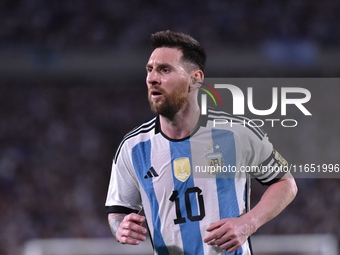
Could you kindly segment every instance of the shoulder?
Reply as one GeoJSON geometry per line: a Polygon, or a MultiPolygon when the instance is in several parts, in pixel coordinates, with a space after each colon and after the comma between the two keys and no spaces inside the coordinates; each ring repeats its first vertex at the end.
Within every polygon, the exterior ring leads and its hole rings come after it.
{"type": "Polygon", "coordinates": [[[158,132],[159,127],[159,121],[158,116],[157,116],[153,118],[136,127],[124,136],[119,146],[118,147],[114,160],[117,161],[117,159],[121,152],[124,147],[128,149],[128,148],[132,148],[135,144],[148,140],[156,133],[158,132]]]}
{"type": "Polygon", "coordinates": [[[212,128],[229,130],[237,134],[244,135],[252,137],[256,137],[261,141],[266,138],[266,134],[262,128],[257,125],[254,121],[245,116],[237,115],[233,115],[223,111],[211,109],[208,109],[207,120],[207,124],[212,128]]]}

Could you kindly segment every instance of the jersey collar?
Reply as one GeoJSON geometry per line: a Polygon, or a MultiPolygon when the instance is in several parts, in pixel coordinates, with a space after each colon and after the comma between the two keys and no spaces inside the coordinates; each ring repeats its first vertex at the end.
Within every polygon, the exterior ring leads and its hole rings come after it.
{"type": "Polygon", "coordinates": [[[173,139],[169,137],[162,132],[160,122],[160,118],[158,114],[155,121],[155,134],[156,134],[160,133],[163,137],[170,141],[177,142],[183,141],[188,139],[194,135],[200,128],[201,127],[206,127],[207,122],[208,118],[207,115],[200,115],[200,117],[198,123],[198,124],[195,129],[189,136],[179,139],[173,139]]]}

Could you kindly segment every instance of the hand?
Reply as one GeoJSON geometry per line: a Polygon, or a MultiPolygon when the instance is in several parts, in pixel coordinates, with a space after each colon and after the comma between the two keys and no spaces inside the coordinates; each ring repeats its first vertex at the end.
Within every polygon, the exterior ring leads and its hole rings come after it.
{"type": "Polygon", "coordinates": [[[137,245],[141,242],[138,241],[145,241],[146,237],[141,234],[145,234],[147,233],[147,229],[141,226],[144,221],[145,221],[145,217],[134,213],[133,213],[126,215],[120,225],[116,233],[116,237],[119,242],[125,244],[137,245]]]}
{"type": "Polygon", "coordinates": [[[251,220],[249,220],[244,217],[245,218],[241,217],[237,218],[226,218],[214,223],[206,229],[209,232],[214,231],[209,234],[205,239],[204,237],[204,242],[210,245],[216,245],[225,250],[229,253],[233,252],[240,248],[245,242],[250,235],[255,232],[255,228],[251,220]]]}

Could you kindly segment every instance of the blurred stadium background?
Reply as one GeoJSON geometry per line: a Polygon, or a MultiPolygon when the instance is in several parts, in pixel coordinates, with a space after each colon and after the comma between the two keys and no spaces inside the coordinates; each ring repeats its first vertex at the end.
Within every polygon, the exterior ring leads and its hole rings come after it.
{"type": "MultiPolygon", "coordinates": [[[[25,242],[37,239],[66,238],[111,238],[104,206],[113,155],[123,136],[134,127],[152,116],[148,106],[145,79],[145,65],[151,51],[148,42],[151,33],[168,29],[188,33],[200,41],[207,50],[208,58],[206,77],[340,77],[340,2],[335,0],[299,0],[279,1],[223,0],[199,1],[131,0],[123,1],[101,0],[93,1],[71,0],[48,1],[38,0],[1,0],[0,5],[0,225],[0,255],[22,255],[25,242]]],[[[329,234],[340,240],[340,179],[297,179],[299,193],[293,203],[278,217],[258,230],[257,235],[295,234],[329,234]]],[[[340,126],[339,113],[338,87],[333,87],[331,94],[325,89],[318,92],[325,104],[314,108],[315,122],[306,129],[298,129],[288,135],[283,132],[271,131],[270,138],[290,163],[339,163],[340,126]]],[[[253,190],[253,205],[260,197],[264,188],[254,183],[253,190]]]]}

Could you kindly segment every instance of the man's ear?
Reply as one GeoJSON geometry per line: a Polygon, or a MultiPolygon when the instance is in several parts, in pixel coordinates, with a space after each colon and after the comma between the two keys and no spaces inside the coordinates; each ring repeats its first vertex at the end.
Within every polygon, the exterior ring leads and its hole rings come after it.
{"type": "Polygon", "coordinates": [[[204,79],[204,75],[202,71],[200,70],[196,70],[191,74],[190,81],[189,92],[192,91],[198,90],[202,85],[203,79],[204,79]]]}
{"type": "Polygon", "coordinates": [[[203,72],[201,70],[197,70],[193,72],[191,76],[191,85],[193,85],[197,87],[200,87],[202,82],[203,82],[204,76],[203,72]]]}
{"type": "Polygon", "coordinates": [[[191,85],[199,86],[200,85],[195,83],[198,83],[198,79],[196,78],[191,78],[191,85]]]}

